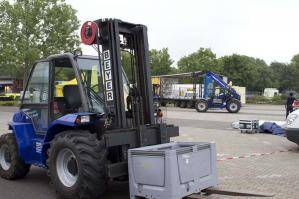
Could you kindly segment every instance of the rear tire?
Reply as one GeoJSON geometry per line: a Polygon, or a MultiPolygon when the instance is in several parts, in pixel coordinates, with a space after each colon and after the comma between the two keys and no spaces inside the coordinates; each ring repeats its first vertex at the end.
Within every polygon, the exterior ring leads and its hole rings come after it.
{"type": "Polygon", "coordinates": [[[5,134],[0,137],[0,176],[5,179],[12,180],[24,178],[28,173],[30,170],[30,165],[25,163],[22,159],[19,154],[18,145],[15,138],[15,135],[11,133],[7,134],[5,134]]]}
{"type": "Polygon", "coordinates": [[[241,107],[241,103],[237,100],[233,99],[229,101],[228,101],[226,105],[226,107],[227,111],[231,113],[235,113],[239,112],[239,111],[241,107]]]}
{"type": "Polygon", "coordinates": [[[181,101],[180,106],[180,108],[186,108],[187,104],[185,101],[181,101]]]}
{"type": "Polygon", "coordinates": [[[153,101],[154,105],[155,108],[159,108],[161,105],[159,100],[155,100],[153,101]]]}
{"type": "Polygon", "coordinates": [[[107,152],[105,147],[104,140],[98,140],[95,134],[92,134],[88,131],[66,131],[57,135],[52,142],[49,151],[49,158],[47,161],[49,168],[49,174],[52,182],[57,192],[62,198],[69,199],[93,199],[98,198],[106,191],[106,181],[105,168],[107,152]]]}
{"type": "Polygon", "coordinates": [[[194,106],[192,101],[188,101],[187,104],[187,108],[192,108],[194,106]]]}
{"type": "Polygon", "coordinates": [[[203,100],[198,100],[195,105],[196,110],[199,112],[207,112],[208,108],[208,104],[207,101],[203,100]]]}
{"type": "Polygon", "coordinates": [[[159,104],[163,107],[165,107],[167,103],[163,101],[159,104]]]}

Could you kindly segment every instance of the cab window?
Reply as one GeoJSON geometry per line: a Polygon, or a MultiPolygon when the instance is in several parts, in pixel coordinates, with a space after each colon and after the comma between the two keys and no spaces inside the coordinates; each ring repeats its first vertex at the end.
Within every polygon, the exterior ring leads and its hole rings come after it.
{"type": "Polygon", "coordinates": [[[48,103],[49,83],[49,62],[40,62],[35,65],[35,66],[30,78],[27,88],[23,95],[23,103],[46,104],[48,103]]]}
{"type": "Polygon", "coordinates": [[[23,100],[21,110],[28,116],[32,119],[36,132],[46,132],[48,125],[48,117],[49,85],[49,70],[50,72],[49,62],[39,62],[34,66],[33,71],[27,85],[27,89],[23,94],[23,100]]]}
{"type": "Polygon", "coordinates": [[[70,113],[74,113],[78,112],[81,106],[81,99],[77,81],[76,78],[75,72],[69,59],[67,58],[61,58],[53,61],[54,65],[54,73],[53,78],[54,82],[53,94],[54,101],[53,106],[51,110],[53,110],[52,115],[53,113],[54,120],[62,116],[70,113]]]}

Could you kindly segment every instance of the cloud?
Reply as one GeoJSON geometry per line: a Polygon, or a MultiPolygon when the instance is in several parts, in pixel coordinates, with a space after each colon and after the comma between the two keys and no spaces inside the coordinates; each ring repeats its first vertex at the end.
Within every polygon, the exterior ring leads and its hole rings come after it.
{"type": "MultiPolygon", "coordinates": [[[[94,20],[100,18],[117,18],[135,23],[141,23],[148,26],[150,48],[159,48],[168,47],[172,58],[178,61],[179,58],[195,51],[201,47],[207,47],[212,49],[216,53],[218,57],[234,53],[243,54],[256,57],[263,59],[269,63],[274,60],[284,62],[289,62],[293,55],[299,53],[299,26],[297,26],[299,1],[293,0],[224,0],[165,0],[161,1],[155,0],[150,1],[142,0],[112,0],[102,1],[86,0],[82,1],[78,0],[67,0],[74,8],[78,10],[78,16],[82,23],[87,20],[94,20]]],[[[84,46],[84,53],[92,53],[94,49],[84,46]]]]}

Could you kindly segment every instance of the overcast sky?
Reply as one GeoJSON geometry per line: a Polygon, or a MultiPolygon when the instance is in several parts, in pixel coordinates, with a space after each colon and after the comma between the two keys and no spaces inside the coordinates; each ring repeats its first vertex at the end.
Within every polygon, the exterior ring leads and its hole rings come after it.
{"type": "MultiPolygon", "coordinates": [[[[101,18],[117,18],[126,21],[147,25],[148,29],[149,42],[150,48],[160,49],[164,47],[168,47],[172,59],[177,61],[183,56],[192,53],[201,47],[210,48],[219,57],[236,53],[256,57],[263,59],[268,63],[272,61],[289,62],[294,55],[299,53],[299,0],[67,0],[78,12],[78,16],[82,23],[88,20],[95,20],[101,18]]],[[[85,54],[91,54],[94,50],[82,45],[85,54]]]]}

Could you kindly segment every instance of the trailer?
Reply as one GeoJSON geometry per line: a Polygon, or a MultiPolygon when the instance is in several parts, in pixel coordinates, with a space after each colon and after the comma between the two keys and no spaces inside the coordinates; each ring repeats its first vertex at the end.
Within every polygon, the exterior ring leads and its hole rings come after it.
{"type": "Polygon", "coordinates": [[[154,79],[155,84],[153,84],[154,97],[154,101],[159,104],[163,106],[167,104],[173,104],[178,107],[185,108],[195,108],[199,112],[205,112],[209,109],[221,109],[225,108],[232,113],[236,113],[240,110],[241,106],[241,96],[230,85],[225,82],[221,76],[210,71],[206,73],[199,71],[184,73],[167,75],[153,76],[152,79],[154,79]]]}

